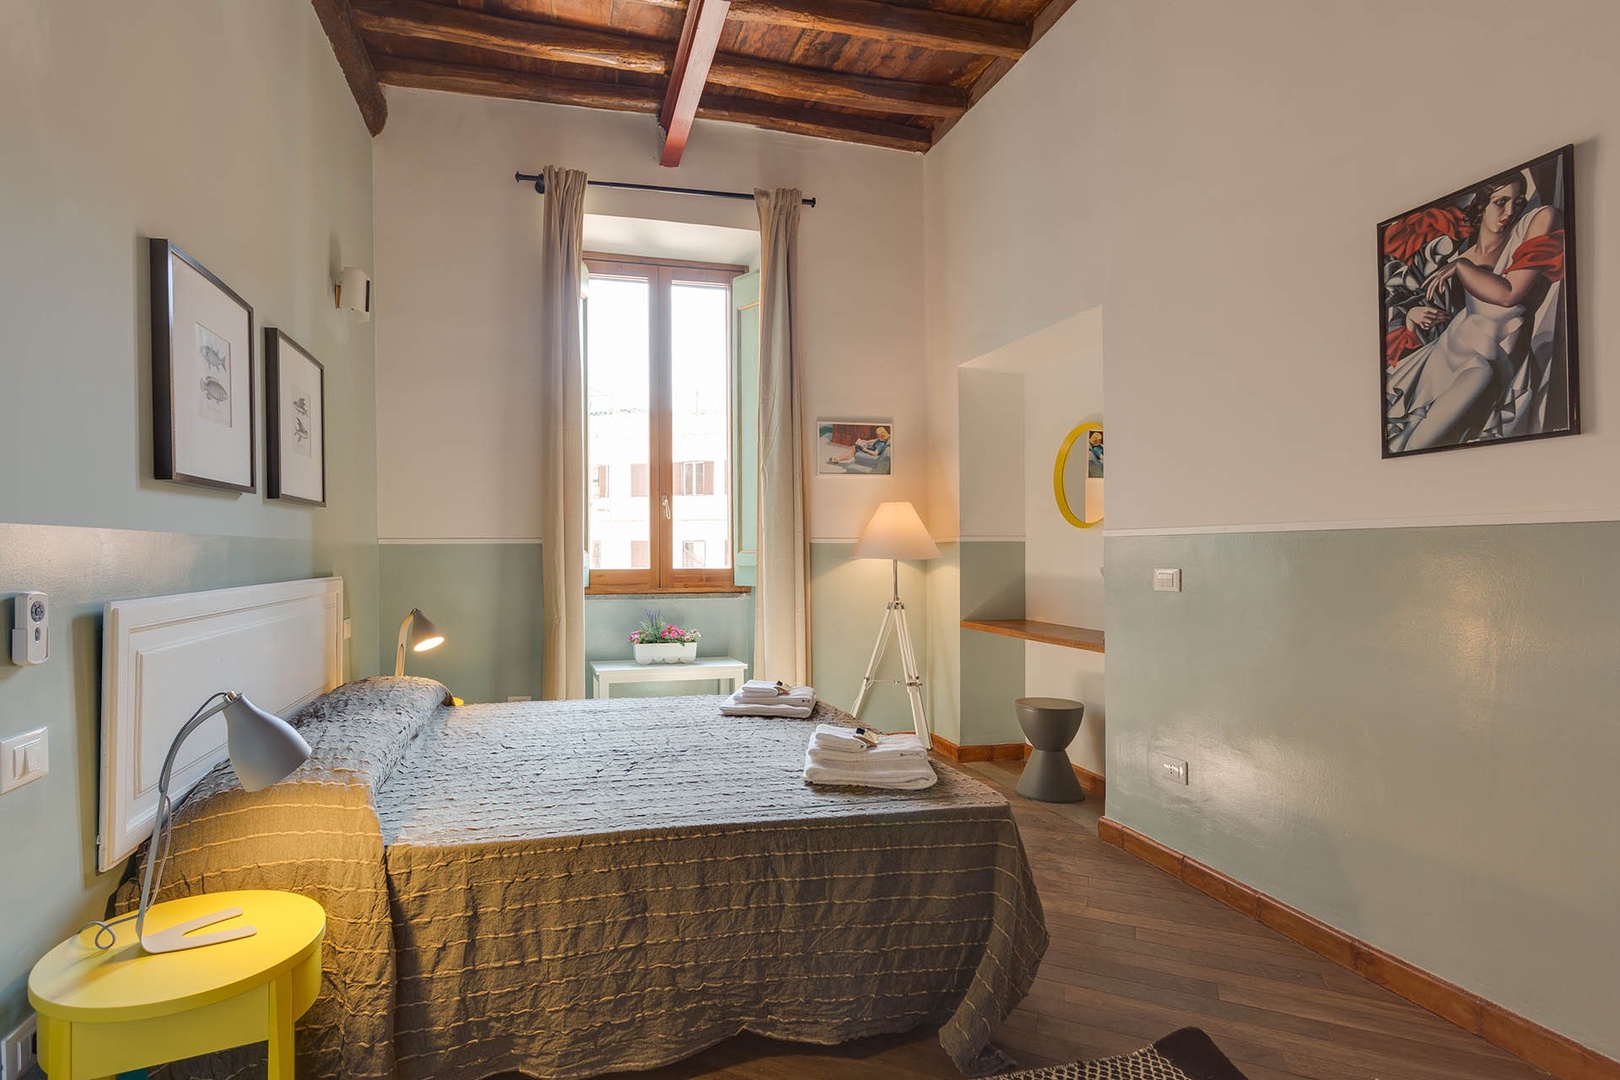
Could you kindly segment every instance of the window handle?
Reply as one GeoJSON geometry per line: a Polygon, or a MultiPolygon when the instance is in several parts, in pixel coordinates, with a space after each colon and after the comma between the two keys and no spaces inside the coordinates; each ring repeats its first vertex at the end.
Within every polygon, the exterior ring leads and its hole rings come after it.
{"type": "Polygon", "coordinates": [[[669,497],[666,495],[661,498],[663,512],[666,520],[671,519],[672,516],[669,497]]]}

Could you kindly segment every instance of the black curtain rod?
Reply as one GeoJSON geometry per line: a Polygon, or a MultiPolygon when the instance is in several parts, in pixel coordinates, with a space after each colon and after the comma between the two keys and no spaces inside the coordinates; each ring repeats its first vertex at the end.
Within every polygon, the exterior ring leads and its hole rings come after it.
{"type": "MultiPolygon", "coordinates": [[[[754,195],[747,193],[733,192],[620,182],[593,180],[587,180],[587,185],[616,189],[648,191],[753,201],[754,195]]],[[[532,182],[537,193],[545,195],[544,178],[540,175],[533,175],[516,172],[515,180],[521,183],[532,182]]],[[[801,204],[812,208],[816,207],[816,198],[801,198],[801,204]]]]}

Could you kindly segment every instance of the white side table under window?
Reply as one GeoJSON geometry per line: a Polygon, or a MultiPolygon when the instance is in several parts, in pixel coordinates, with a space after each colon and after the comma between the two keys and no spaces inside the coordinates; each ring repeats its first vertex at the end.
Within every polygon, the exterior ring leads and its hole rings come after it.
{"type": "Polygon", "coordinates": [[[701,681],[718,681],[729,684],[728,692],[735,691],[746,676],[746,666],[742,661],[728,657],[709,657],[685,664],[664,664],[640,665],[631,660],[591,661],[589,665],[592,677],[593,695],[599,699],[612,697],[612,687],[619,683],[663,683],[701,681]]]}

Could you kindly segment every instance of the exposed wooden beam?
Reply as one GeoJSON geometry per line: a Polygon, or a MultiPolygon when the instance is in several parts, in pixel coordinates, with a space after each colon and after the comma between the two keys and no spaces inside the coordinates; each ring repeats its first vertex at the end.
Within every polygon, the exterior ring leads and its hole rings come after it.
{"type": "Polygon", "coordinates": [[[659,124],[665,134],[659,163],[667,168],[679,165],[714,59],[731,0],[689,0],[682,31],[659,116],[659,124]]]}
{"type": "Polygon", "coordinates": [[[669,70],[674,52],[664,43],[654,39],[580,29],[557,24],[502,17],[418,0],[357,0],[354,9],[354,21],[363,32],[456,44],[556,62],[605,67],[662,75],[669,70]]]}
{"type": "MultiPolygon", "coordinates": [[[[1004,58],[998,58],[989,64],[969,88],[969,106],[977,103],[1014,67],[1014,61],[1004,58]]],[[[1076,0],[1047,0],[1045,5],[1030,22],[1030,47],[1037,43],[1060,17],[1072,7],[1076,0]]],[[[934,128],[933,141],[936,145],[955,125],[961,115],[943,120],[934,128]]]]}
{"type": "MultiPolygon", "coordinates": [[[[681,62],[681,53],[654,39],[581,30],[531,20],[507,18],[415,0],[361,0],[354,17],[367,32],[443,42],[543,60],[662,74],[681,62]]],[[[707,71],[707,84],[747,90],[797,103],[816,102],[869,112],[956,118],[969,107],[969,93],[963,89],[809,69],[732,54],[715,54],[707,71]]],[[[707,31],[717,40],[722,18],[717,0],[693,0],[683,31],[682,48],[687,50],[686,78],[674,71],[669,85],[700,94],[703,83],[695,81],[702,54],[688,46],[688,31],[694,45],[708,45],[696,36],[703,12],[711,12],[707,31]]],[[[661,112],[661,125],[667,132],[675,115],[669,98],[661,112]]]]}
{"type": "Polygon", "coordinates": [[[469,94],[625,111],[657,113],[662,97],[656,88],[627,86],[608,82],[568,79],[509,70],[385,56],[377,57],[377,73],[385,84],[469,94]]]}
{"type": "MultiPolygon", "coordinates": [[[[574,80],[514,71],[384,56],[377,57],[377,69],[383,84],[459,93],[652,114],[659,110],[663,95],[654,87],[635,87],[585,80],[574,80]]],[[[741,123],[768,129],[916,152],[927,150],[930,141],[927,129],[876,119],[833,114],[797,105],[782,105],[706,94],[698,111],[700,117],[741,123]]]]}
{"type": "Polygon", "coordinates": [[[383,129],[387,116],[387,102],[382,92],[377,73],[354,20],[349,0],[311,0],[368,130],[374,137],[383,129]]]}
{"type": "Polygon", "coordinates": [[[929,149],[931,138],[928,129],[881,119],[829,113],[798,105],[774,103],[709,94],[705,97],[697,115],[703,118],[736,122],[762,128],[920,153],[929,149]]]}
{"type": "Polygon", "coordinates": [[[747,90],[792,101],[811,101],[869,112],[954,118],[965,112],[969,104],[968,91],[955,87],[902,81],[798,67],[724,53],[715,59],[708,76],[712,85],[747,90]]]}
{"type": "Polygon", "coordinates": [[[915,8],[904,8],[872,0],[733,0],[731,16],[733,21],[756,22],[886,41],[899,45],[1017,60],[1028,50],[1031,30],[1026,25],[915,8]]]}

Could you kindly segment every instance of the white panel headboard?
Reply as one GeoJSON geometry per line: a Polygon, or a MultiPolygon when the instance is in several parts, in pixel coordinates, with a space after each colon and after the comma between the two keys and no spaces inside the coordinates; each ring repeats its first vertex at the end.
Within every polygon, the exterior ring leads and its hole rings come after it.
{"type": "MultiPolygon", "coordinates": [[[[128,856],[150,835],[156,810],[159,773],[175,733],[209,696],[219,690],[240,691],[261,707],[284,717],[342,681],[342,579],[322,578],[108,603],[105,607],[98,868],[106,872],[128,856]]],[[[227,754],[224,718],[215,716],[191,735],[183,746],[171,782],[172,799],[188,791],[227,754]]]]}

